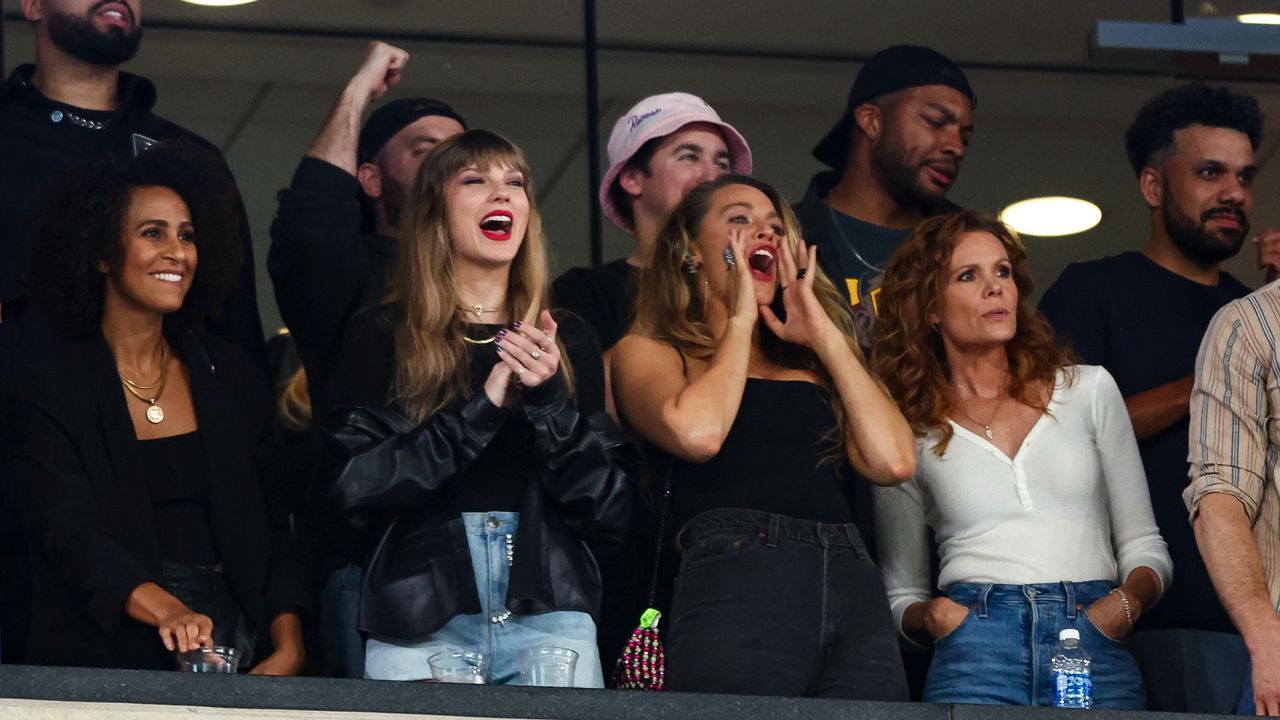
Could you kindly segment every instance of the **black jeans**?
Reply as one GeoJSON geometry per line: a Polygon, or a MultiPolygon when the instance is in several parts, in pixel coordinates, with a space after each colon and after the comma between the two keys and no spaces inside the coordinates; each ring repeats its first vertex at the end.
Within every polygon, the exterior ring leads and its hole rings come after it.
{"type": "Polygon", "coordinates": [[[680,539],[686,547],[677,580],[667,654],[667,684],[674,691],[906,701],[909,693],[881,574],[869,557],[855,525],[821,523],[745,509],[719,509],[697,515],[681,530],[680,539]]]}

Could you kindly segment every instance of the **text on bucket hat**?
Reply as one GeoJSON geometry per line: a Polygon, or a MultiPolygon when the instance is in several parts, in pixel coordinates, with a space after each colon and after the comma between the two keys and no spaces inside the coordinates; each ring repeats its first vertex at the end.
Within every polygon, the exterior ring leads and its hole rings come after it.
{"type": "Polygon", "coordinates": [[[699,97],[684,92],[673,92],[648,97],[640,101],[620,117],[615,124],[608,143],[607,150],[610,167],[601,181],[598,194],[604,215],[614,224],[628,233],[635,233],[634,225],[628,218],[630,213],[622,211],[613,202],[610,190],[622,169],[647,141],[669,135],[692,123],[708,123],[717,127],[728,149],[732,171],[739,174],[750,175],[752,168],[751,151],[745,139],[735,128],[724,122],[712,107],[699,97]]]}

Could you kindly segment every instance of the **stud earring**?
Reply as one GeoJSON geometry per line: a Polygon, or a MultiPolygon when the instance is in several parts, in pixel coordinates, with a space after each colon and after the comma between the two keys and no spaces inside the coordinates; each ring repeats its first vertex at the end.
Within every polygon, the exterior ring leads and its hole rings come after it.
{"type": "Polygon", "coordinates": [[[682,261],[681,266],[684,273],[691,275],[696,275],[698,272],[698,268],[691,253],[686,252],[682,261]]]}

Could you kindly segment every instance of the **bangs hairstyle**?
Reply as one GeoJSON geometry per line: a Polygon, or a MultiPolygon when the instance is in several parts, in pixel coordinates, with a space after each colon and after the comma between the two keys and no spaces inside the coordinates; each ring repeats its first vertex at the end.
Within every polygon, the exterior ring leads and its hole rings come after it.
{"type": "MultiPolygon", "coordinates": [[[[473,129],[448,139],[430,151],[419,168],[402,222],[399,261],[392,275],[386,303],[391,306],[395,329],[396,374],[393,395],[414,422],[420,423],[439,410],[471,394],[468,345],[465,341],[467,324],[458,313],[463,304],[456,291],[447,202],[447,190],[458,174],[468,169],[510,168],[522,173],[530,211],[526,232],[511,267],[504,308],[510,318],[537,327],[538,314],[548,306],[548,269],[546,245],[529,165],[522,150],[502,136],[487,130],[473,129]]],[[[572,370],[559,335],[555,339],[561,350],[560,365],[572,389],[572,370]]]]}
{"type": "Polygon", "coordinates": [[[233,180],[219,157],[210,149],[186,140],[173,139],[124,162],[105,157],[88,166],[58,173],[38,198],[29,233],[26,282],[37,302],[42,303],[63,330],[73,336],[95,331],[100,327],[107,275],[116,272],[124,257],[124,239],[130,231],[124,226],[135,189],[162,186],[175,192],[189,208],[197,247],[197,267],[192,284],[175,316],[188,327],[199,327],[205,315],[216,315],[227,292],[234,286],[243,254],[233,180]]]}
{"type": "MultiPolygon", "coordinates": [[[[693,251],[695,239],[712,208],[712,198],[717,191],[728,186],[743,185],[759,190],[767,197],[780,218],[785,234],[779,239],[781,251],[789,254],[797,268],[806,266],[807,258],[798,257],[800,226],[790,206],[772,186],[749,176],[727,175],[694,187],[677,206],[659,234],[651,263],[640,275],[636,304],[635,319],[630,332],[672,345],[685,354],[704,359],[715,352],[719,343],[706,322],[707,293],[702,273],[690,274],[684,270],[685,257],[693,251]]],[[[817,375],[827,389],[832,387],[831,377],[812,350],[779,339],[765,324],[758,325],[766,358],[785,367],[807,370],[817,375]]],[[[814,278],[813,290],[823,309],[841,332],[854,355],[862,361],[852,317],[847,303],[818,266],[806,270],[814,278]]],[[[837,395],[832,392],[832,406],[841,432],[833,440],[842,454],[847,421],[837,395]]],[[[770,307],[781,321],[787,320],[781,294],[778,290],[770,307]]]]}
{"type": "Polygon", "coordinates": [[[1054,385],[1059,370],[1069,369],[1074,360],[1070,351],[1056,343],[1051,326],[1029,303],[1033,288],[1024,246],[1015,233],[1003,223],[970,210],[929,219],[922,222],[894,254],[883,277],[878,317],[873,330],[873,366],[919,438],[936,431],[941,437],[933,452],[941,457],[954,433],[947,419],[955,404],[949,365],[939,328],[927,320],[930,315],[941,312],[941,298],[949,277],[950,262],[958,238],[966,232],[986,232],[997,238],[1006,250],[1020,298],[1016,310],[1016,334],[1006,345],[1010,374],[1010,394],[1015,400],[1044,412],[1048,408],[1038,389],[1044,384],[1054,385]]]}

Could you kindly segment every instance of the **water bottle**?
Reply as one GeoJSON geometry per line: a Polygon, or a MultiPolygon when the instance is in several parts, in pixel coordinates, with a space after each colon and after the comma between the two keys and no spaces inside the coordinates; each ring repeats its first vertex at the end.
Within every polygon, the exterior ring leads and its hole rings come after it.
{"type": "Polygon", "coordinates": [[[1059,635],[1059,643],[1055,648],[1051,660],[1051,668],[1054,685],[1054,706],[1061,708],[1077,708],[1090,709],[1092,705],[1092,688],[1090,672],[1090,657],[1080,645],[1080,635],[1077,629],[1062,629],[1059,635]]]}

